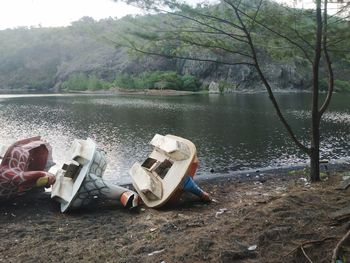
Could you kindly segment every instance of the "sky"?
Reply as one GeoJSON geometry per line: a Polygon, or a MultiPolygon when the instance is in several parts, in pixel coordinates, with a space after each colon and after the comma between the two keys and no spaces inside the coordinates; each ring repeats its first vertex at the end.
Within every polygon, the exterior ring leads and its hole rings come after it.
{"type": "Polygon", "coordinates": [[[89,16],[97,20],[110,17],[118,17],[119,18],[128,14],[134,14],[141,13],[141,11],[134,7],[128,6],[123,3],[116,3],[111,0],[0,0],[0,29],[12,28],[24,26],[38,26],[40,25],[44,27],[61,26],[68,26],[71,22],[79,20],[82,16],[89,16]]]}
{"type": "MultiPolygon", "coordinates": [[[[89,16],[97,20],[110,17],[115,18],[120,18],[128,14],[142,14],[142,11],[135,7],[129,6],[123,3],[116,3],[111,0],[0,0],[0,29],[13,28],[24,26],[29,27],[33,26],[38,27],[39,25],[43,27],[64,26],[68,26],[71,22],[76,21],[85,16],[89,16]]],[[[297,7],[308,7],[308,3],[312,2],[312,0],[276,0],[274,1],[288,3],[288,4],[297,3],[297,7]]],[[[198,2],[201,0],[187,0],[192,2],[196,1],[198,2]]],[[[207,0],[211,2],[215,0],[207,0]]]]}

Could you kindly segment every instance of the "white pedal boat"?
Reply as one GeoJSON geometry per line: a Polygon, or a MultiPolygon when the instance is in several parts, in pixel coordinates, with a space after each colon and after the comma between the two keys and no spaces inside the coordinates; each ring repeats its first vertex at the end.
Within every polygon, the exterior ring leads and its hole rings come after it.
{"type": "Polygon", "coordinates": [[[133,185],[143,201],[149,207],[158,207],[162,206],[179,193],[179,191],[189,191],[197,195],[204,201],[210,201],[209,195],[198,187],[194,182],[192,178],[194,176],[198,166],[198,159],[196,153],[196,147],[191,141],[174,135],[168,135],[164,136],[156,134],[150,143],[155,148],[146,160],[142,164],[137,162],[132,167],[128,172],[131,176],[133,185]]]}
{"type": "Polygon", "coordinates": [[[75,140],[72,145],[71,150],[71,160],[68,164],[64,164],[62,168],[57,171],[56,176],[56,181],[52,188],[51,197],[61,203],[61,212],[66,212],[71,209],[85,207],[98,198],[120,202],[126,207],[136,207],[139,202],[139,197],[135,192],[120,186],[109,183],[102,179],[102,177],[107,165],[105,157],[102,151],[98,149],[96,143],[92,140],[88,138],[87,140],[75,140]]]}

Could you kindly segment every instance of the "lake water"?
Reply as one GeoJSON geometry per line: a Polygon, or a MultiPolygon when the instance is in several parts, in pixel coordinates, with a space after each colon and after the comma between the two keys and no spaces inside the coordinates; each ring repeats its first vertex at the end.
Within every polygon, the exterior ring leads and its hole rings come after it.
{"type": "MultiPolygon", "coordinates": [[[[278,119],[266,93],[256,94],[203,95],[154,97],[118,95],[57,95],[43,96],[0,95],[0,121],[2,126],[0,132],[0,143],[8,143],[14,139],[40,135],[52,144],[54,160],[59,166],[69,158],[68,149],[75,138],[82,139],[92,137],[107,154],[108,166],[105,177],[119,183],[130,182],[128,170],[135,161],[143,161],[152,149],[148,143],[156,133],[178,135],[193,141],[197,147],[200,164],[198,176],[208,176],[219,173],[229,173],[240,170],[288,165],[306,162],[308,158],[294,146],[278,119]]],[[[325,115],[322,122],[322,158],[336,159],[350,157],[350,94],[335,94],[329,110],[325,115]]],[[[276,96],[283,110],[299,138],[304,141],[308,141],[310,115],[308,108],[310,101],[310,94],[282,94],[276,96]]]]}

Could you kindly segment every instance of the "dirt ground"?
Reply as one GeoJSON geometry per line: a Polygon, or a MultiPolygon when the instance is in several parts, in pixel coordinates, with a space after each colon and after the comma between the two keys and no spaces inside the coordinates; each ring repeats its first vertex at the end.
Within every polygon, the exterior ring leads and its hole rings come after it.
{"type": "Polygon", "coordinates": [[[117,206],[105,206],[82,210],[67,214],[61,214],[57,204],[50,200],[47,193],[29,194],[0,206],[0,262],[180,262],[330,262],[333,250],[336,244],[350,227],[350,213],[343,213],[350,205],[350,190],[336,190],[344,174],[331,174],[326,182],[309,185],[297,172],[286,176],[268,176],[254,180],[235,180],[224,178],[200,183],[203,188],[209,192],[216,201],[209,204],[200,203],[195,197],[187,195],[177,206],[156,210],[142,206],[136,211],[127,210],[117,206]]]}

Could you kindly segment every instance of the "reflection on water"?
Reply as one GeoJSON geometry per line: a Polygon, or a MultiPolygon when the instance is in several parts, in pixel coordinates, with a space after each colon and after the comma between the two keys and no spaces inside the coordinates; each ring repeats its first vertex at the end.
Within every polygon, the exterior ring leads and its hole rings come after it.
{"type": "MultiPolygon", "coordinates": [[[[299,152],[289,139],[273,110],[266,94],[234,94],[225,96],[215,95],[181,96],[177,97],[109,96],[104,95],[26,96],[0,96],[0,119],[2,126],[0,133],[0,143],[8,143],[14,139],[40,135],[53,145],[54,160],[60,165],[67,160],[69,146],[75,138],[84,139],[91,136],[106,153],[109,165],[106,174],[106,178],[121,182],[129,182],[128,170],[135,161],[143,161],[151,149],[148,143],[155,133],[173,134],[190,139],[196,144],[200,161],[199,175],[208,175],[211,169],[218,173],[251,168],[277,166],[305,162],[307,157],[299,152]]],[[[350,108],[348,104],[350,95],[335,95],[330,110],[325,116],[322,126],[322,158],[336,158],[349,156],[350,143],[350,108]]],[[[308,141],[310,113],[307,109],[310,99],[309,94],[279,94],[278,98],[286,115],[297,135],[303,141],[308,141]]]]}

